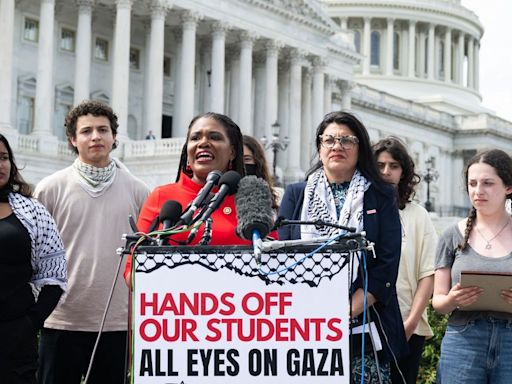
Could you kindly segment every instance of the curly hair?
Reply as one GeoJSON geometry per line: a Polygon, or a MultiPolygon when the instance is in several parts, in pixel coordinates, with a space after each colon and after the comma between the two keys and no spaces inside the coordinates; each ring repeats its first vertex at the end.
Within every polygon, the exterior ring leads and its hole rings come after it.
{"type": "Polygon", "coordinates": [[[274,186],[273,177],[271,177],[266,158],[264,148],[258,140],[251,136],[247,135],[243,135],[243,145],[247,147],[251,151],[253,155],[256,168],[256,176],[266,181],[270,187],[272,198],[272,208],[277,211],[279,209],[278,198],[277,192],[275,191],[274,186]]]}
{"type": "Polygon", "coordinates": [[[212,119],[219,123],[225,130],[231,145],[232,145],[235,153],[235,157],[232,162],[232,170],[238,172],[242,177],[245,176],[245,169],[243,159],[243,142],[241,130],[233,120],[227,116],[219,113],[207,112],[193,118],[188,127],[186,141],[182,149],[178,171],[176,178],[176,183],[179,179],[182,172],[183,173],[192,178],[192,171],[187,168],[188,159],[187,156],[187,148],[190,131],[195,122],[201,118],[207,118],[212,119]]]}
{"type": "Polygon", "coordinates": [[[377,142],[373,147],[376,160],[381,152],[388,152],[394,160],[398,162],[402,169],[402,174],[397,187],[399,200],[399,208],[404,209],[407,203],[410,203],[415,193],[415,187],[420,183],[421,178],[415,171],[415,165],[404,144],[399,138],[393,136],[389,136],[377,142]]]}
{"type": "MultiPolygon", "coordinates": [[[[74,153],[78,154],[78,151],[76,147],[71,144],[71,138],[76,139],[76,126],[78,118],[90,114],[97,117],[102,116],[106,117],[109,121],[111,130],[114,137],[117,135],[118,123],[118,118],[110,106],[99,101],[93,100],[84,100],[69,112],[65,118],[66,135],[68,139],[69,146],[74,153]]],[[[114,150],[117,146],[117,141],[115,141],[112,148],[114,150]]]]}
{"type": "Polygon", "coordinates": [[[0,140],[5,146],[7,150],[10,164],[10,173],[8,181],[6,186],[2,188],[9,192],[18,193],[26,197],[32,197],[32,188],[22,177],[17,166],[16,165],[12,149],[8,142],[7,138],[4,135],[0,134],[0,140]]]}
{"type": "MultiPolygon", "coordinates": [[[[486,150],[479,152],[470,159],[465,169],[464,176],[464,181],[466,186],[466,190],[469,194],[468,179],[469,168],[476,163],[481,163],[486,164],[492,167],[505,186],[509,187],[512,186],[512,158],[504,151],[497,149],[492,149],[490,150],[486,150]]],[[[467,219],[463,242],[457,248],[462,251],[466,248],[472,230],[474,226],[477,215],[476,209],[472,206],[467,219]]],[[[506,199],[512,199],[512,192],[506,195],[506,199]]]]}

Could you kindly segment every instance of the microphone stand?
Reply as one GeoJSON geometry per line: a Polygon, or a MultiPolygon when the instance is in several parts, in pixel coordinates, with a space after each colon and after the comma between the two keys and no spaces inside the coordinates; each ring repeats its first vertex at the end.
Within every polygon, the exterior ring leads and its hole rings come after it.
{"type": "Polygon", "coordinates": [[[289,225],[314,225],[317,229],[324,226],[331,227],[344,230],[352,233],[356,233],[357,229],[353,227],[349,227],[330,222],[327,222],[320,219],[313,221],[292,220],[282,219],[278,219],[274,225],[273,231],[282,226],[289,225]]]}
{"type": "Polygon", "coordinates": [[[199,243],[201,245],[209,245],[207,244],[211,241],[212,235],[212,228],[213,220],[210,216],[205,222],[205,226],[204,230],[203,235],[199,243]]]}

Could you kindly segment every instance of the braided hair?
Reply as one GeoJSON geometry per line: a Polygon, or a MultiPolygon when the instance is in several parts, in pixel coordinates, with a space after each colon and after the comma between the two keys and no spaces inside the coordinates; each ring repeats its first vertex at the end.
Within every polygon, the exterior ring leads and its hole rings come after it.
{"type": "MultiPolygon", "coordinates": [[[[503,182],[505,186],[512,186],[512,158],[504,151],[496,149],[481,151],[471,158],[466,167],[464,175],[464,179],[466,187],[466,191],[468,192],[468,173],[471,166],[477,163],[483,163],[493,167],[499,177],[503,182]]],[[[474,226],[477,215],[476,208],[472,207],[467,218],[463,242],[457,247],[461,252],[466,248],[472,230],[474,226]]],[[[506,194],[506,199],[512,199],[512,193],[506,194]]]]}

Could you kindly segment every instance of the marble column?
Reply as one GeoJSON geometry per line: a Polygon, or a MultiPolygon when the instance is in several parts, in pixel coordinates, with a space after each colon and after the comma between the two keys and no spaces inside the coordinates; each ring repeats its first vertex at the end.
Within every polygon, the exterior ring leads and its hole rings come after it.
{"type": "Polygon", "coordinates": [[[425,55],[426,35],[424,29],[420,29],[418,38],[419,42],[418,47],[418,69],[420,79],[425,77],[425,55]]]}
{"type": "Polygon", "coordinates": [[[288,165],[287,172],[288,176],[296,180],[301,174],[300,164],[301,160],[301,149],[302,145],[301,138],[301,120],[302,84],[302,66],[304,58],[304,53],[296,49],[292,49],[290,56],[290,82],[289,87],[290,91],[289,102],[289,129],[288,136],[290,140],[288,150],[287,148],[288,158],[288,165]]]}
{"type": "Polygon", "coordinates": [[[240,56],[237,47],[229,47],[227,56],[229,61],[229,104],[228,113],[232,120],[238,124],[240,116],[239,117],[240,107],[239,109],[240,101],[240,56]]]}
{"type": "Polygon", "coordinates": [[[394,18],[387,18],[387,24],[386,47],[386,75],[389,76],[393,75],[393,71],[394,41],[394,18]]]}
{"type": "Polygon", "coordinates": [[[371,46],[371,18],[365,16],[364,20],[363,35],[363,68],[362,75],[369,75],[370,73],[371,46]]]}
{"type": "Polygon", "coordinates": [[[149,68],[147,81],[148,85],[148,94],[144,101],[146,114],[143,131],[146,132],[150,130],[159,138],[161,138],[163,99],[163,72],[164,50],[165,22],[166,14],[169,9],[158,1],[154,1],[150,4],[151,16],[151,26],[148,64],[149,68]]]}
{"type": "Polygon", "coordinates": [[[342,96],[341,105],[342,109],[346,111],[350,111],[351,109],[351,91],[355,84],[352,82],[347,81],[343,81],[342,80],[340,90],[341,88],[342,96]]]}
{"type": "Polygon", "coordinates": [[[265,109],[265,135],[268,139],[272,137],[271,126],[277,121],[278,113],[278,56],[281,44],[270,39],[265,45],[266,51],[266,59],[265,66],[266,70],[265,109]]]}
{"type": "Polygon", "coordinates": [[[346,31],[348,28],[347,23],[348,25],[348,18],[346,17],[340,17],[340,28],[344,31],[346,31]]]}
{"type": "Polygon", "coordinates": [[[312,93],[313,105],[312,117],[313,121],[313,125],[315,126],[321,122],[324,116],[324,92],[325,82],[324,67],[325,63],[323,61],[320,57],[316,57],[313,61],[313,89],[312,93]]]}
{"type": "MultiPolygon", "coordinates": [[[[176,50],[177,54],[175,60],[175,77],[173,97],[173,114],[172,133],[172,137],[180,137],[177,132],[178,128],[178,121],[181,121],[181,92],[181,65],[182,60],[181,53],[183,49],[182,45],[183,35],[183,30],[180,28],[173,31],[174,38],[176,45],[176,50]]],[[[186,130],[186,126],[185,128],[181,128],[184,133],[186,130]]]]}
{"type": "Polygon", "coordinates": [[[327,75],[325,80],[324,83],[324,114],[326,114],[332,111],[332,96],[334,81],[331,75],[327,75]]]}
{"type": "Polygon", "coordinates": [[[37,82],[36,89],[34,127],[33,134],[41,136],[51,136],[53,131],[52,127],[53,107],[54,94],[53,77],[54,36],[54,16],[55,0],[41,0],[40,13],[40,30],[38,46],[37,82]]]}
{"type": "Polygon", "coordinates": [[[253,45],[256,38],[256,35],[247,31],[243,31],[240,36],[240,67],[239,90],[239,125],[242,131],[247,134],[253,136],[254,132],[252,122],[252,63],[253,45]]]}
{"type": "Polygon", "coordinates": [[[475,40],[470,35],[468,38],[468,61],[467,82],[467,87],[470,88],[474,88],[474,44],[475,40]]]}
{"type": "Polygon", "coordinates": [[[118,118],[118,122],[119,126],[117,135],[119,139],[123,140],[128,138],[128,117],[129,85],[130,61],[129,55],[130,51],[131,19],[131,11],[133,0],[116,0],[116,14],[114,40],[114,48],[112,72],[112,107],[118,118]]]}
{"type": "Polygon", "coordinates": [[[457,83],[462,87],[464,83],[463,68],[465,49],[464,44],[464,39],[465,39],[463,31],[459,31],[459,33],[457,43],[457,77],[456,75],[457,83]]]}
{"type": "Polygon", "coordinates": [[[182,42],[180,76],[180,89],[179,94],[181,99],[179,104],[180,110],[179,115],[179,121],[176,122],[175,137],[185,137],[188,126],[194,115],[195,78],[196,34],[196,29],[200,16],[196,13],[186,11],[181,15],[182,27],[182,42]]]}
{"type": "Polygon", "coordinates": [[[451,48],[452,40],[451,29],[447,27],[445,31],[444,48],[444,81],[448,83],[451,83],[452,79],[451,80],[452,68],[452,64],[451,60],[452,56],[452,52],[451,48]]]}
{"type": "Polygon", "coordinates": [[[408,40],[408,77],[413,78],[415,77],[415,68],[416,50],[415,46],[416,40],[415,42],[416,30],[416,21],[411,20],[409,21],[408,40]]]}
{"type": "Polygon", "coordinates": [[[479,41],[475,40],[474,55],[474,86],[475,90],[479,91],[479,50],[480,44],[479,46],[479,41]]]}
{"type": "Polygon", "coordinates": [[[228,29],[228,25],[220,22],[215,22],[212,26],[212,53],[211,57],[212,61],[211,70],[211,86],[210,90],[211,94],[211,103],[210,110],[213,112],[224,113],[225,96],[225,42],[226,32],[228,29]]]}
{"type": "Polygon", "coordinates": [[[428,51],[427,56],[428,54],[427,61],[427,75],[428,79],[433,81],[434,79],[435,54],[435,25],[433,24],[429,24],[428,33],[428,48],[427,46],[428,51]]]}
{"type": "Polygon", "coordinates": [[[94,0],[77,0],[78,10],[78,18],[76,46],[75,74],[74,87],[74,105],[76,106],[82,101],[90,98],[90,81],[91,63],[92,41],[92,8],[94,4],[94,0]]]}
{"type": "Polygon", "coordinates": [[[0,47],[2,47],[2,52],[0,56],[0,130],[14,130],[11,119],[12,99],[12,84],[13,62],[14,27],[15,4],[15,0],[0,0],[0,47]]]}
{"type": "Polygon", "coordinates": [[[314,130],[312,122],[312,93],[311,95],[312,82],[311,69],[307,66],[304,70],[302,78],[302,91],[301,124],[301,141],[302,145],[301,154],[301,168],[306,171],[310,166],[311,152],[313,147],[312,142],[315,142],[312,138],[314,130]]]}

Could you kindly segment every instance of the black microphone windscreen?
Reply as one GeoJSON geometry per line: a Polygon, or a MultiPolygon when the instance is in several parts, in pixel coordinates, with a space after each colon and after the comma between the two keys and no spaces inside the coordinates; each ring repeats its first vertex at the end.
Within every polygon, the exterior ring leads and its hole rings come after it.
{"type": "Polygon", "coordinates": [[[229,187],[229,190],[228,195],[232,195],[236,193],[239,187],[239,184],[241,177],[239,173],[235,171],[231,170],[223,174],[220,179],[218,184],[221,185],[225,184],[225,185],[229,187]]]}
{"type": "Polygon", "coordinates": [[[179,202],[172,200],[167,200],[162,206],[159,214],[160,222],[168,221],[171,226],[175,224],[179,219],[182,213],[182,206],[179,202]]]}
{"type": "Polygon", "coordinates": [[[241,237],[248,240],[252,239],[252,234],[253,230],[258,230],[262,238],[267,236],[273,224],[274,211],[272,208],[272,195],[268,183],[264,180],[252,175],[245,177],[240,181],[238,191],[235,196],[235,201],[237,213],[237,234],[241,237]]]}

